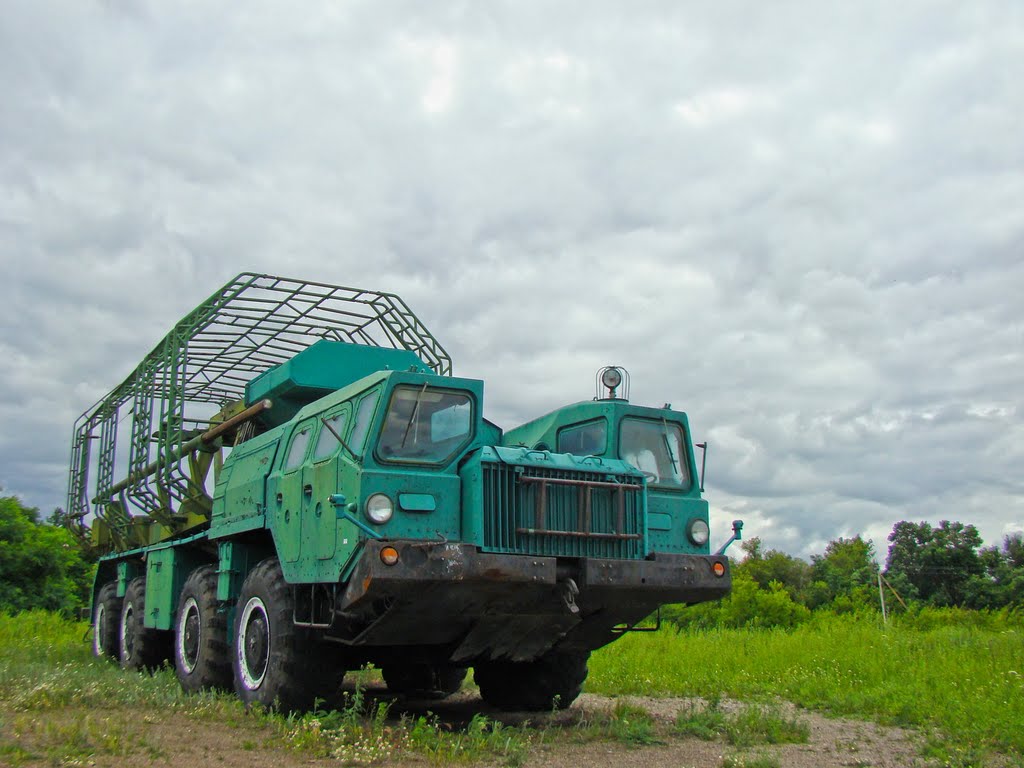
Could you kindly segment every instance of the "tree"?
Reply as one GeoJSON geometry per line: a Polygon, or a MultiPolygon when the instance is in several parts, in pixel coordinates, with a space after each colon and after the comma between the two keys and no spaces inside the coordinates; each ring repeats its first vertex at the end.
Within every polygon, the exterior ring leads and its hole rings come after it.
{"type": "Polygon", "coordinates": [[[859,607],[874,606],[876,600],[872,593],[877,571],[877,567],[874,561],[874,549],[871,541],[865,541],[859,534],[852,538],[840,538],[832,541],[827,545],[824,555],[812,555],[811,578],[816,583],[823,583],[827,588],[825,603],[830,601],[847,610],[853,610],[859,607]]]}
{"type": "Polygon", "coordinates": [[[0,497],[0,611],[14,612],[39,608],[75,615],[87,602],[93,566],[85,560],[77,543],[67,530],[41,523],[36,509],[24,506],[15,496],[0,497]]]}
{"type": "Polygon", "coordinates": [[[913,523],[905,521],[897,522],[888,538],[890,545],[886,564],[887,574],[899,575],[913,586],[921,600],[937,606],[964,605],[969,594],[968,585],[972,578],[985,572],[978,550],[982,541],[975,526],[943,520],[936,528],[925,522],[913,523]]]}
{"type": "Polygon", "coordinates": [[[1004,558],[1011,568],[1016,569],[1024,569],[1024,533],[1017,532],[1012,534],[1007,535],[1004,539],[1002,549],[1004,558]]]}
{"type": "Polygon", "coordinates": [[[986,547],[980,550],[979,557],[984,569],[983,574],[972,576],[966,586],[967,597],[965,603],[968,607],[983,609],[995,609],[1011,605],[1024,605],[1024,536],[1018,533],[1005,536],[1001,550],[998,546],[986,547]]]}
{"type": "Polygon", "coordinates": [[[805,603],[805,594],[811,583],[810,566],[803,560],[776,550],[762,551],[762,542],[757,536],[743,543],[742,548],[747,554],[747,558],[735,567],[734,572],[752,580],[763,590],[769,590],[773,582],[780,584],[794,601],[805,603]]]}

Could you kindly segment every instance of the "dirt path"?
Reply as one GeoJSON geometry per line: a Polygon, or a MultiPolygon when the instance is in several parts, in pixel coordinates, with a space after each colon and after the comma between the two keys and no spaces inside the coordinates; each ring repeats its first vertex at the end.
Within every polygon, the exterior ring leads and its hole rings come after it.
{"type": "MultiPolygon", "coordinates": [[[[807,724],[811,736],[806,744],[761,745],[744,751],[719,740],[711,741],[675,736],[671,728],[678,712],[701,702],[692,699],[636,697],[609,698],[585,693],[569,710],[557,713],[506,713],[488,708],[471,689],[445,701],[392,701],[393,718],[434,713],[445,729],[458,730],[479,713],[508,726],[523,726],[532,744],[522,765],[550,768],[588,768],[592,766],[721,766],[726,755],[747,759],[760,755],[772,756],[779,765],[799,768],[924,766],[926,762],[920,756],[920,736],[916,733],[854,720],[830,718],[783,704],[783,713],[807,724]],[[603,721],[621,701],[644,710],[654,717],[658,745],[634,746],[599,734],[591,725],[603,721]]],[[[33,716],[2,712],[0,765],[31,766],[55,765],[118,766],[167,766],[235,768],[282,768],[341,765],[338,760],[318,759],[282,746],[273,729],[259,719],[246,716],[229,720],[202,720],[193,715],[153,711],[139,712],[120,710],[81,712],[66,710],[33,716]],[[109,738],[114,748],[57,757],[44,747],[63,731],[72,743],[84,720],[94,739],[109,738]],[[20,743],[24,753],[9,748],[20,743]]],[[[390,764],[429,764],[425,757],[406,753],[390,764]]],[[[367,696],[391,701],[382,689],[368,688],[367,696]]],[[[744,706],[727,700],[720,705],[727,714],[744,706]]]]}
{"type": "MultiPolygon", "coordinates": [[[[577,768],[589,766],[720,766],[725,755],[767,754],[776,757],[781,765],[797,768],[824,768],[856,766],[887,768],[925,765],[920,755],[921,736],[913,731],[879,726],[865,721],[826,717],[782,702],[782,712],[806,724],[811,732],[806,744],[760,745],[748,750],[737,749],[721,740],[711,741],[672,735],[672,727],[678,712],[705,703],[698,699],[625,696],[614,698],[584,693],[568,711],[554,715],[546,714],[505,713],[487,708],[474,694],[465,693],[444,702],[433,702],[429,708],[444,719],[454,722],[468,721],[475,712],[483,711],[489,718],[511,725],[519,725],[526,721],[539,728],[571,724],[595,719],[596,714],[610,712],[621,701],[640,708],[652,715],[658,724],[658,734],[665,744],[637,747],[613,741],[595,741],[576,743],[569,735],[542,740],[532,751],[525,765],[549,768],[577,768]]],[[[728,714],[743,708],[743,703],[726,700],[720,706],[728,714]]],[[[410,702],[409,710],[417,713],[424,705],[410,702]]]]}

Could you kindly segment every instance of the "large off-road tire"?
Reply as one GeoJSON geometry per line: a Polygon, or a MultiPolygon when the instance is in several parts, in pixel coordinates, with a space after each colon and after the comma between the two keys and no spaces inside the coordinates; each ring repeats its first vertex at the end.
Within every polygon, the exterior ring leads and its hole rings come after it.
{"type": "Polygon", "coordinates": [[[338,660],[329,655],[311,631],[293,625],[294,599],[291,587],[285,582],[277,558],[270,558],[259,563],[245,578],[237,604],[234,628],[234,644],[231,654],[235,690],[245,704],[279,708],[282,712],[308,710],[318,701],[329,706],[338,701],[345,670],[338,660]]]}
{"type": "Polygon", "coordinates": [[[170,644],[170,632],[144,627],[145,607],[145,577],[141,576],[134,579],[128,584],[121,608],[119,631],[120,647],[120,663],[122,668],[130,670],[153,670],[158,668],[169,658],[170,644]]]}
{"type": "Polygon", "coordinates": [[[442,665],[418,664],[387,664],[382,667],[382,676],[389,690],[395,693],[442,699],[453,694],[459,690],[467,673],[465,668],[442,665]]]}
{"type": "Polygon", "coordinates": [[[120,652],[119,637],[119,624],[123,600],[116,595],[117,585],[115,580],[103,585],[96,596],[93,613],[93,654],[98,658],[103,658],[115,661],[119,659],[120,652]]]}
{"type": "Polygon", "coordinates": [[[175,619],[174,646],[174,664],[177,676],[183,690],[190,693],[205,689],[230,690],[232,677],[227,635],[227,620],[217,599],[217,569],[211,565],[198,568],[191,573],[183,586],[175,619]]]}
{"type": "Polygon", "coordinates": [[[494,661],[477,664],[474,670],[474,677],[484,701],[493,706],[509,710],[543,711],[567,708],[580,694],[587,675],[587,660],[590,653],[557,651],[530,662],[494,661]]]}

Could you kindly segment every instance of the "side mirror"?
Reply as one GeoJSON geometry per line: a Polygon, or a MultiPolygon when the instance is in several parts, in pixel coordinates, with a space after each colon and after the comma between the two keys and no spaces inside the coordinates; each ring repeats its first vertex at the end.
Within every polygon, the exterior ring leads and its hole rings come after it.
{"type": "Polygon", "coordinates": [[[702,456],[700,476],[700,485],[699,489],[703,494],[704,490],[704,482],[708,445],[707,441],[701,443],[697,443],[696,446],[702,450],[702,456]]]}

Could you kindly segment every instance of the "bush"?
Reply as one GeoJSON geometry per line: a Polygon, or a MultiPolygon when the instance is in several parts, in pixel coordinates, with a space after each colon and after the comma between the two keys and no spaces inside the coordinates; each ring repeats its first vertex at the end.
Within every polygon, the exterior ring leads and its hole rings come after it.
{"type": "Polygon", "coordinates": [[[78,544],[67,530],[39,522],[37,510],[23,505],[15,496],[0,497],[0,612],[17,612],[38,609],[56,611],[68,616],[74,616],[87,605],[92,578],[93,566],[85,560],[78,544]]]}
{"type": "Polygon", "coordinates": [[[668,606],[663,609],[662,615],[664,619],[684,629],[737,628],[793,628],[810,619],[811,612],[807,607],[794,601],[783,585],[776,581],[769,582],[768,589],[760,589],[756,581],[740,573],[734,573],[731,595],[716,603],[707,603],[687,608],[683,606],[668,606]]]}
{"type": "Polygon", "coordinates": [[[929,631],[949,627],[961,627],[994,631],[1011,631],[1024,629],[1024,609],[1007,607],[997,610],[975,610],[953,607],[942,607],[924,606],[919,603],[912,603],[908,612],[893,615],[893,623],[901,628],[922,631],[929,631]]]}

